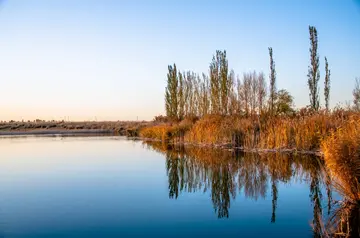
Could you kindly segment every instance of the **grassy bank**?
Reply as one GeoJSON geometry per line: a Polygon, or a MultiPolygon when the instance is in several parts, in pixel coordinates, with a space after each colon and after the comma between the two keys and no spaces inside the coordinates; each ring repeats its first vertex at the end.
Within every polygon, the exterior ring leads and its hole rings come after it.
{"type": "MultiPolygon", "coordinates": [[[[251,117],[233,116],[207,115],[200,119],[185,120],[178,122],[168,122],[152,126],[147,126],[140,130],[140,136],[144,138],[149,138],[171,143],[177,143],[181,142],[200,145],[216,146],[220,145],[232,148],[255,149],[286,150],[285,149],[304,151],[319,151],[323,140],[329,136],[333,132],[350,122],[360,125],[360,114],[352,111],[339,110],[332,113],[321,112],[314,114],[306,114],[296,113],[292,116],[280,117],[251,117]]],[[[350,130],[353,128],[344,127],[344,130],[350,130]]]]}

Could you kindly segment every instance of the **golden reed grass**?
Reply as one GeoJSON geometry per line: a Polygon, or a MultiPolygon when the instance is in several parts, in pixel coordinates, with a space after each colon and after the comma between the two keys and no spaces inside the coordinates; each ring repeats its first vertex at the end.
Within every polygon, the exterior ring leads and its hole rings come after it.
{"type": "Polygon", "coordinates": [[[338,207],[333,214],[328,223],[328,236],[347,237],[360,237],[360,119],[354,117],[349,120],[343,125],[322,141],[321,148],[324,154],[325,164],[332,181],[334,187],[343,198],[338,207]]]}
{"type": "Polygon", "coordinates": [[[354,120],[360,117],[360,113],[348,112],[344,112],[328,113],[323,112],[311,115],[298,115],[291,117],[280,117],[270,118],[230,116],[212,115],[208,115],[195,122],[191,121],[176,123],[165,123],[158,125],[146,127],[139,132],[141,137],[161,140],[169,142],[176,142],[181,141],[196,144],[218,145],[225,144],[230,144],[235,147],[240,147],[246,149],[291,149],[307,151],[315,151],[320,149],[321,142],[334,131],[350,120],[354,120]]]}

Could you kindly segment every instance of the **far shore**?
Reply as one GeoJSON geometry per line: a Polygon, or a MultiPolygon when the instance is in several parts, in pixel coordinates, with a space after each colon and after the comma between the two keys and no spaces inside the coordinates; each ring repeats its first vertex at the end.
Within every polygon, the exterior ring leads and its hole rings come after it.
{"type": "MultiPolygon", "coordinates": [[[[125,136],[125,135],[114,130],[90,129],[78,129],[56,130],[48,129],[38,130],[18,130],[4,131],[0,131],[0,136],[6,136],[37,135],[75,135],[114,135],[125,136]]],[[[287,148],[273,149],[248,148],[238,147],[234,147],[229,143],[219,143],[213,144],[199,143],[178,142],[174,143],[169,143],[175,146],[189,146],[202,147],[223,149],[232,151],[236,150],[245,152],[256,153],[294,153],[314,155],[319,156],[324,156],[322,152],[318,150],[311,151],[305,150],[300,150],[287,148]]],[[[128,138],[134,140],[138,140],[150,142],[161,142],[161,140],[156,139],[152,139],[135,136],[128,136],[128,138]]]]}
{"type": "Polygon", "coordinates": [[[0,131],[0,136],[22,135],[71,135],[90,134],[115,134],[115,131],[111,130],[94,130],[90,129],[80,130],[53,130],[50,129],[46,130],[24,130],[0,131]]]}
{"type": "Polygon", "coordinates": [[[149,124],[149,122],[143,121],[92,121],[76,122],[54,121],[49,121],[35,120],[37,121],[18,122],[14,121],[6,122],[0,122],[0,135],[6,136],[17,135],[75,135],[88,134],[86,135],[95,134],[112,134],[128,136],[133,136],[137,135],[139,128],[143,127],[149,124]]]}
{"type": "MultiPolygon", "coordinates": [[[[293,148],[278,148],[274,149],[254,148],[238,147],[234,146],[230,143],[198,143],[182,142],[176,141],[178,142],[174,142],[167,144],[174,146],[197,147],[228,150],[231,151],[240,151],[248,153],[281,153],[298,154],[311,155],[315,156],[322,157],[324,156],[323,152],[319,150],[304,150],[293,148]]],[[[127,137],[130,139],[143,141],[148,142],[163,143],[163,141],[158,139],[145,138],[141,137],[127,137]]]]}

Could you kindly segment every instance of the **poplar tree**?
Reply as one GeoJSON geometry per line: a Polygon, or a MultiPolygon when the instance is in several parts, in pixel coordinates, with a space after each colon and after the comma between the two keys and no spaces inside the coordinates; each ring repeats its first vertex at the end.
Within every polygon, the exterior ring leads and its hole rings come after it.
{"type": "Polygon", "coordinates": [[[178,115],[180,120],[184,119],[185,113],[184,106],[185,106],[184,89],[184,81],[183,74],[179,72],[178,75],[179,86],[178,91],[178,100],[179,106],[178,115]]]}
{"type": "Polygon", "coordinates": [[[223,115],[226,115],[228,112],[228,107],[229,95],[230,91],[229,90],[230,86],[229,85],[231,80],[232,79],[228,77],[228,61],[226,57],[226,51],[220,52],[222,51],[219,52],[220,56],[220,71],[221,91],[221,111],[223,115]]]}
{"type": "Polygon", "coordinates": [[[194,101],[195,97],[194,88],[194,82],[195,76],[194,72],[188,71],[187,70],[186,82],[187,94],[186,98],[186,102],[187,106],[186,105],[187,111],[186,115],[189,116],[194,116],[194,106],[195,108],[194,101]]]}
{"type": "Polygon", "coordinates": [[[168,68],[167,81],[167,85],[165,91],[165,103],[166,115],[169,117],[174,118],[178,118],[178,81],[176,65],[174,64],[173,66],[169,65],[168,68]]]}
{"type": "Polygon", "coordinates": [[[329,105],[330,89],[330,71],[328,67],[328,62],[326,56],[325,59],[325,72],[326,72],[324,84],[324,91],[325,101],[325,105],[327,112],[329,109],[329,105]]]}
{"type": "Polygon", "coordinates": [[[231,70],[228,76],[228,86],[227,86],[229,91],[228,94],[228,106],[227,113],[230,115],[236,114],[238,110],[237,109],[238,104],[237,101],[236,89],[235,80],[235,74],[234,70],[231,70]]]}
{"type": "Polygon", "coordinates": [[[250,73],[244,73],[243,76],[243,80],[241,85],[240,94],[240,99],[244,108],[245,114],[245,116],[249,116],[250,110],[251,93],[251,89],[252,81],[250,73]]]}
{"type": "Polygon", "coordinates": [[[270,109],[271,115],[274,115],[274,106],[276,98],[277,93],[276,86],[276,76],[275,63],[273,59],[273,51],[272,47],[269,47],[268,50],[269,50],[270,62],[270,92],[269,99],[270,109]]]}
{"type": "Polygon", "coordinates": [[[258,91],[258,86],[257,75],[256,71],[254,71],[249,73],[250,79],[250,102],[251,116],[256,115],[256,110],[258,106],[258,99],[257,95],[258,91]]]}
{"type": "Polygon", "coordinates": [[[200,107],[200,113],[199,111],[200,116],[203,116],[209,113],[210,102],[209,99],[209,79],[203,72],[202,76],[202,80],[200,86],[200,107]]]}
{"type": "Polygon", "coordinates": [[[310,105],[313,110],[318,111],[320,105],[319,104],[319,96],[318,83],[320,78],[319,65],[318,44],[317,29],[313,26],[309,26],[310,42],[310,65],[308,68],[308,83],[309,89],[310,105]]]}
{"type": "Polygon", "coordinates": [[[355,110],[359,111],[360,109],[360,78],[356,78],[355,81],[355,86],[353,90],[353,101],[355,110]]]}
{"type": "Polygon", "coordinates": [[[243,110],[244,104],[243,89],[243,85],[239,75],[237,77],[236,89],[237,103],[237,114],[241,115],[243,110]]]}
{"type": "Polygon", "coordinates": [[[263,110],[263,108],[267,92],[267,87],[264,74],[265,73],[261,72],[258,75],[257,82],[258,80],[258,90],[257,94],[258,98],[258,110],[260,115],[262,114],[263,110]]]}
{"type": "Polygon", "coordinates": [[[215,55],[214,55],[211,63],[210,64],[210,83],[211,101],[212,113],[217,114],[221,114],[226,115],[228,111],[228,103],[230,90],[229,89],[228,65],[228,61],[226,57],[226,51],[217,50],[215,55]]]}
{"type": "Polygon", "coordinates": [[[219,64],[220,59],[219,56],[219,52],[221,51],[216,51],[216,55],[214,55],[211,63],[210,64],[210,89],[211,97],[210,95],[211,105],[211,112],[214,114],[219,114],[220,112],[220,88],[219,71],[220,73],[219,64]]]}

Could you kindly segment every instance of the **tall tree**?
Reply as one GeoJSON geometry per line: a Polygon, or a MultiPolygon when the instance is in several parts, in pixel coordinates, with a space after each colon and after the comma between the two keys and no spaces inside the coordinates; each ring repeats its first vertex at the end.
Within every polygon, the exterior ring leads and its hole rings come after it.
{"type": "Polygon", "coordinates": [[[211,97],[211,101],[212,113],[219,114],[227,114],[229,96],[230,90],[229,92],[228,73],[228,61],[226,57],[226,51],[217,50],[215,55],[214,55],[211,63],[210,64],[210,79],[211,97]]]}
{"type": "Polygon", "coordinates": [[[221,110],[223,115],[226,115],[228,111],[228,103],[230,90],[230,86],[229,86],[231,78],[228,77],[228,61],[226,57],[226,53],[225,49],[222,53],[220,50],[220,71],[221,91],[221,110]]]}
{"type": "Polygon", "coordinates": [[[211,97],[210,95],[211,103],[211,113],[218,114],[220,113],[220,88],[219,71],[220,73],[219,64],[220,59],[219,56],[219,52],[221,51],[216,51],[216,55],[214,55],[211,63],[210,64],[210,91],[211,97]]]}
{"type": "Polygon", "coordinates": [[[237,104],[238,104],[236,108],[237,108],[237,114],[241,114],[244,106],[243,89],[243,85],[239,75],[237,77],[236,89],[237,93],[236,91],[237,97],[237,104]]]}
{"type": "Polygon", "coordinates": [[[329,105],[330,89],[330,71],[328,67],[328,62],[326,56],[325,59],[325,72],[326,72],[324,84],[324,91],[325,101],[325,105],[327,112],[329,109],[329,105]]]}
{"type": "Polygon", "coordinates": [[[251,84],[250,97],[250,103],[251,115],[255,115],[256,114],[256,110],[258,106],[258,94],[257,96],[258,90],[258,84],[257,75],[256,71],[252,71],[254,72],[250,73],[251,84]]]}
{"type": "Polygon", "coordinates": [[[244,108],[245,114],[245,116],[249,116],[250,111],[251,91],[251,85],[252,85],[251,81],[251,77],[250,73],[244,73],[243,76],[243,81],[241,85],[240,99],[244,108]]]}
{"type": "Polygon", "coordinates": [[[320,105],[319,102],[319,93],[318,84],[320,77],[319,65],[318,44],[318,40],[317,31],[315,27],[313,26],[309,26],[310,42],[310,65],[308,69],[308,81],[309,91],[310,101],[310,105],[313,110],[318,111],[320,105]]]}
{"type": "Polygon", "coordinates": [[[355,81],[355,88],[353,90],[353,101],[355,109],[355,110],[359,111],[360,109],[360,78],[356,78],[355,81]]]}
{"type": "Polygon", "coordinates": [[[269,47],[268,50],[269,50],[270,62],[270,98],[269,96],[270,111],[273,116],[274,112],[274,105],[275,103],[277,90],[276,89],[276,76],[275,63],[273,59],[273,51],[272,47],[269,47]]]}
{"type": "Polygon", "coordinates": [[[201,79],[199,75],[197,73],[195,78],[194,76],[194,106],[193,115],[195,116],[199,116],[200,114],[201,95],[201,79]]]}
{"type": "Polygon", "coordinates": [[[173,66],[169,65],[168,67],[167,82],[167,86],[165,90],[165,103],[166,115],[172,118],[178,118],[178,81],[176,65],[174,64],[173,66]]]}
{"type": "Polygon", "coordinates": [[[184,82],[183,81],[184,93],[184,101],[185,99],[184,108],[184,117],[188,116],[189,112],[189,101],[190,93],[190,88],[188,80],[188,76],[189,72],[183,72],[183,77],[182,75],[184,82]]]}
{"type": "Polygon", "coordinates": [[[263,111],[263,107],[264,105],[267,92],[266,89],[267,87],[264,74],[265,73],[261,72],[258,75],[257,82],[258,80],[258,94],[257,92],[258,100],[258,110],[260,115],[261,115],[263,111]]]}
{"type": "Polygon", "coordinates": [[[231,70],[228,77],[228,87],[229,91],[228,102],[228,114],[232,115],[237,113],[238,111],[238,104],[236,90],[235,74],[233,70],[231,70]]]}
{"type": "Polygon", "coordinates": [[[186,93],[187,91],[186,100],[186,104],[185,108],[187,109],[186,111],[186,115],[189,116],[194,116],[194,110],[195,106],[194,103],[195,99],[194,86],[195,77],[196,77],[195,73],[190,71],[187,71],[186,76],[186,93]]]}
{"type": "Polygon", "coordinates": [[[184,81],[183,74],[179,72],[178,75],[179,86],[178,91],[178,100],[179,106],[178,115],[180,120],[182,120],[184,118],[185,114],[185,110],[184,105],[185,107],[184,86],[184,81]]]}
{"type": "Polygon", "coordinates": [[[203,72],[202,76],[202,80],[200,86],[200,113],[199,111],[200,116],[203,116],[209,113],[210,102],[209,99],[209,78],[203,72]]]}

